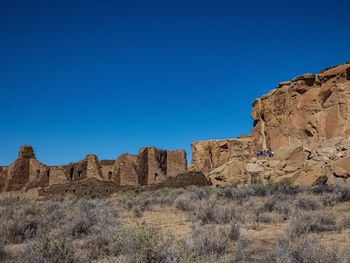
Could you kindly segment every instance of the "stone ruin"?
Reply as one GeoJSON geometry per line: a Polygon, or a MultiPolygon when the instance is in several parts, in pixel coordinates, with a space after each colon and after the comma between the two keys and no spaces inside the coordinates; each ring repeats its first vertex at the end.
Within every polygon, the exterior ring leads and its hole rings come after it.
{"type": "Polygon", "coordinates": [[[114,160],[98,160],[97,156],[93,154],[88,154],[83,160],[65,165],[59,166],[47,166],[37,161],[32,146],[22,146],[19,152],[18,159],[12,164],[0,168],[0,191],[5,192],[12,192],[16,191],[25,192],[36,188],[42,196],[54,194],[62,194],[69,193],[77,195],[108,195],[119,190],[130,189],[134,187],[143,187],[153,189],[159,186],[176,187],[181,187],[189,185],[208,185],[209,182],[202,173],[193,173],[187,172],[187,165],[186,152],[182,150],[168,151],[150,147],[142,148],[138,155],[124,154],[114,160]]]}
{"type": "Polygon", "coordinates": [[[318,74],[305,74],[297,77],[290,81],[281,82],[277,87],[253,102],[252,116],[253,120],[252,134],[230,139],[203,141],[192,143],[192,164],[187,168],[186,154],[184,150],[172,151],[160,150],[153,147],[142,148],[137,155],[123,154],[115,160],[98,160],[97,155],[89,154],[81,161],[60,166],[47,166],[37,161],[32,146],[22,146],[16,161],[8,166],[0,166],[0,192],[24,192],[36,188],[41,195],[72,193],[78,195],[94,194],[107,195],[120,190],[141,187],[147,189],[155,189],[161,187],[181,187],[189,185],[211,185],[218,186],[254,184],[312,185],[319,182],[336,183],[349,183],[350,179],[350,62],[323,70],[318,74]],[[271,149],[275,152],[272,158],[256,156],[255,151],[271,149]]]}

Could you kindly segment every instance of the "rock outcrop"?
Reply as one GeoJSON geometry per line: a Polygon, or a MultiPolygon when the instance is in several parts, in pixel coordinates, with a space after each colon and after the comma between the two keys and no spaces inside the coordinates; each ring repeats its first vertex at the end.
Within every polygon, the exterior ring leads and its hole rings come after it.
{"type": "Polygon", "coordinates": [[[193,155],[192,168],[205,173],[214,185],[221,186],[231,184],[272,183],[294,185],[312,185],[320,178],[328,177],[327,183],[342,183],[349,182],[350,158],[349,144],[350,132],[350,62],[323,70],[318,74],[306,74],[297,77],[290,81],[280,83],[277,88],[272,90],[262,97],[253,102],[252,118],[254,122],[251,136],[235,139],[215,141],[205,141],[194,143],[192,147],[193,155]],[[271,149],[276,153],[273,158],[255,156],[255,151],[271,149]],[[232,148],[233,141],[237,147],[232,148]]]}
{"type": "Polygon", "coordinates": [[[290,81],[281,82],[277,87],[253,102],[252,116],[253,120],[252,134],[230,139],[202,141],[192,143],[192,165],[187,169],[186,152],[182,150],[172,151],[162,150],[152,147],[142,148],[137,155],[123,154],[115,160],[98,160],[96,155],[90,154],[80,161],[60,166],[47,166],[37,161],[32,146],[22,146],[16,161],[8,166],[0,166],[0,192],[25,191],[36,189],[43,196],[54,194],[71,193],[78,195],[94,194],[107,195],[113,192],[138,186],[149,189],[155,189],[159,187],[181,187],[189,185],[205,185],[212,184],[216,186],[251,184],[255,183],[293,185],[312,185],[330,183],[350,183],[350,62],[340,65],[323,70],[318,74],[305,74],[297,77],[290,81]],[[256,151],[271,149],[275,152],[273,157],[256,156],[256,151]]]}
{"type": "Polygon", "coordinates": [[[202,172],[206,174],[230,160],[230,159],[243,160],[247,159],[251,154],[253,140],[251,136],[247,135],[232,139],[218,140],[201,141],[192,143],[192,164],[189,169],[194,171],[198,171],[202,172]]]}
{"type": "Polygon", "coordinates": [[[316,183],[320,177],[326,176],[328,183],[336,183],[338,184],[347,183],[350,173],[350,167],[349,163],[350,159],[350,140],[342,139],[338,137],[327,141],[311,149],[302,145],[287,146],[277,149],[274,157],[253,157],[249,158],[244,161],[231,160],[210,172],[208,176],[213,184],[219,186],[223,186],[229,184],[250,184],[255,183],[268,184],[297,185],[310,186],[316,183]]]}
{"type": "Polygon", "coordinates": [[[270,148],[275,149],[290,145],[302,144],[311,147],[319,144],[334,137],[350,138],[350,63],[345,64],[323,70],[318,74],[306,74],[295,78],[291,81],[280,83],[278,88],[272,90],[267,94],[261,98],[254,101],[251,115],[254,121],[253,134],[254,142],[256,149],[265,149],[270,148]]]}

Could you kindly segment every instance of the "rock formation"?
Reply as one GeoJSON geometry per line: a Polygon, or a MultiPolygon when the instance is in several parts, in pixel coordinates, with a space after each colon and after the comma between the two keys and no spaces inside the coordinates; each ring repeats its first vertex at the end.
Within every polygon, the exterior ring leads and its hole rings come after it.
{"type": "Polygon", "coordinates": [[[350,126],[349,122],[350,114],[350,62],[323,70],[318,74],[306,74],[295,78],[291,81],[282,82],[277,87],[253,102],[252,117],[254,121],[251,138],[232,151],[220,149],[220,145],[226,141],[214,141],[216,146],[212,147],[213,141],[199,142],[193,145],[193,165],[195,169],[203,171],[214,185],[265,183],[273,183],[293,185],[311,185],[322,176],[327,176],[329,183],[343,183],[348,182],[350,168],[349,161],[350,126]],[[255,150],[265,150],[272,149],[275,153],[274,158],[260,157],[254,157],[255,150]]]}
{"type": "Polygon", "coordinates": [[[208,176],[214,185],[224,186],[228,184],[245,184],[260,183],[265,184],[300,185],[309,186],[314,184],[321,177],[326,175],[328,183],[335,183],[340,184],[349,182],[350,174],[349,158],[350,154],[350,140],[342,139],[340,136],[329,140],[313,148],[309,148],[302,145],[296,145],[281,147],[276,149],[275,156],[271,158],[267,157],[251,157],[243,161],[232,159],[221,166],[211,171],[208,176]]]}
{"type": "Polygon", "coordinates": [[[251,136],[247,135],[232,139],[201,141],[192,143],[192,166],[188,169],[196,171],[200,171],[204,173],[207,173],[218,167],[233,158],[237,160],[243,160],[247,158],[251,155],[252,143],[253,141],[251,136]]]}
{"type": "Polygon", "coordinates": [[[350,138],[350,64],[344,64],[338,66],[326,69],[317,74],[307,74],[297,77],[290,81],[280,83],[278,88],[271,91],[261,98],[254,101],[251,115],[254,120],[253,135],[255,145],[257,149],[278,148],[284,146],[299,144],[314,146],[334,137],[350,138]]]}
{"type": "Polygon", "coordinates": [[[137,155],[123,154],[115,160],[98,160],[96,155],[90,154],[80,161],[60,166],[47,166],[37,161],[32,146],[22,146],[16,161],[8,166],[0,166],[0,192],[25,191],[32,189],[38,189],[39,194],[44,196],[53,194],[72,193],[78,195],[94,194],[107,195],[113,192],[137,186],[149,189],[155,189],[159,187],[181,187],[189,185],[205,185],[212,184],[217,186],[251,184],[255,183],[293,185],[310,185],[330,183],[350,183],[350,62],[323,70],[318,74],[305,74],[297,77],[290,81],[281,82],[277,87],[253,102],[252,116],[253,120],[252,134],[230,139],[202,141],[192,143],[192,165],[187,170],[186,152],[181,150],[173,151],[162,150],[152,147],[142,148],[137,155]],[[255,156],[255,151],[271,149],[275,152],[273,158],[255,156]]]}

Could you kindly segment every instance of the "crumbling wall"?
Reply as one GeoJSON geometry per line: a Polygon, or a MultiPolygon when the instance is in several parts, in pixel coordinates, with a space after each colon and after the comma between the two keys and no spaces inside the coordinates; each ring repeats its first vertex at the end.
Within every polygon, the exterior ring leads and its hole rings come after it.
{"type": "Polygon", "coordinates": [[[147,185],[152,184],[163,181],[165,178],[167,174],[167,151],[163,150],[160,150],[153,147],[149,147],[141,150],[141,151],[145,151],[147,155],[147,165],[148,169],[147,178],[147,185]]]}
{"type": "Polygon", "coordinates": [[[31,146],[22,146],[19,152],[17,160],[12,164],[9,167],[6,181],[5,186],[5,191],[20,191],[24,188],[26,184],[30,182],[30,160],[36,157],[33,150],[31,146]]]}
{"type": "Polygon", "coordinates": [[[187,171],[187,161],[186,152],[183,150],[177,150],[173,151],[167,151],[167,176],[176,176],[187,171]]]}
{"type": "Polygon", "coordinates": [[[62,166],[62,169],[64,169],[66,174],[68,175],[68,179],[72,181],[76,181],[81,180],[86,178],[86,163],[83,162],[83,161],[79,161],[81,162],[72,163],[65,165],[62,166]]]}
{"type": "Polygon", "coordinates": [[[139,178],[139,174],[140,162],[138,156],[136,156],[129,154],[124,154],[117,158],[115,162],[115,166],[112,180],[117,184],[120,185],[135,185],[135,186],[140,184],[139,178]]]}
{"type": "Polygon", "coordinates": [[[115,163],[115,168],[113,174],[113,181],[121,185],[145,186],[162,182],[169,176],[174,176],[186,171],[187,167],[186,154],[184,151],[170,151],[162,150],[152,147],[147,147],[141,149],[137,155],[124,154],[117,159],[115,163]]]}
{"type": "Polygon", "coordinates": [[[114,183],[115,182],[97,180],[96,178],[92,177],[93,178],[88,178],[76,181],[70,181],[66,183],[54,184],[49,187],[39,188],[39,196],[44,197],[55,195],[71,194],[80,197],[100,197],[107,196],[118,191],[126,189],[130,189],[132,188],[123,187],[114,183]]]}
{"type": "Polygon", "coordinates": [[[55,185],[58,184],[64,184],[68,182],[69,181],[69,177],[66,170],[62,167],[58,166],[50,166],[49,169],[49,186],[55,185]]]}
{"type": "Polygon", "coordinates": [[[115,162],[114,160],[100,160],[100,164],[103,180],[109,181],[112,180],[113,176],[113,174],[115,162]]]}
{"type": "Polygon", "coordinates": [[[86,178],[95,178],[99,180],[103,180],[102,172],[99,161],[96,155],[92,154],[88,154],[85,158],[86,166],[86,178]]]}
{"type": "Polygon", "coordinates": [[[29,181],[25,186],[25,190],[27,190],[40,187],[45,187],[49,185],[49,168],[32,157],[30,160],[29,167],[29,181]]]}
{"type": "Polygon", "coordinates": [[[7,177],[7,167],[5,166],[0,166],[0,192],[4,191],[7,177]]]}

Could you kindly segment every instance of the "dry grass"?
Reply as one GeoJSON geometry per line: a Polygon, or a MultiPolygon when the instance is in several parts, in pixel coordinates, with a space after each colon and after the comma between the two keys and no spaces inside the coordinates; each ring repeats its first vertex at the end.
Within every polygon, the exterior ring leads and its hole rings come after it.
{"type": "Polygon", "coordinates": [[[73,197],[55,197],[45,201],[33,201],[19,198],[9,197],[0,199],[0,262],[7,262],[203,262],[350,262],[350,188],[338,186],[306,189],[252,186],[239,188],[227,187],[228,188],[192,187],[185,189],[165,189],[148,192],[138,190],[121,193],[107,199],[77,199],[73,197]]]}

